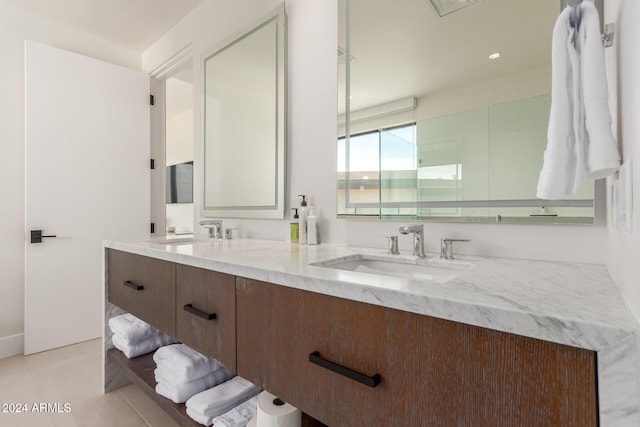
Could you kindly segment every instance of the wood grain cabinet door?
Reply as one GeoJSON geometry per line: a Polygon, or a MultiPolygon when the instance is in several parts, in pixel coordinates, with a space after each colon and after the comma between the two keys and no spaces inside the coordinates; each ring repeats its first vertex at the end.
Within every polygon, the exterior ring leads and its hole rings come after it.
{"type": "Polygon", "coordinates": [[[238,373],[296,406],[304,412],[330,426],[597,426],[597,394],[595,376],[595,357],[593,352],[424,316],[246,279],[237,278],[237,363],[238,373]],[[366,379],[380,375],[379,385],[372,387],[347,377],[353,370],[366,379]],[[321,365],[310,362],[310,354],[315,353],[312,359],[321,365]]]}
{"type": "Polygon", "coordinates": [[[108,292],[109,301],[171,336],[175,336],[175,264],[165,261],[130,253],[115,250],[107,249],[107,270],[108,292]]]}
{"type": "Polygon", "coordinates": [[[406,371],[406,364],[415,358],[409,350],[412,345],[405,330],[410,326],[399,312],[309,292],[238,278],[237,285],[238,374],[277,395],[328,426],[406,426],[417,425],[410,418],[415,402],[405,400],[413,391],[411,374],[406,371]],[[375,382],[376,375],[380,376],[378,385],[372,387],[343,375],[352,370],[361,375],[364,382],[375,382]],[[325,366],[310,362],[310,355],[318,352],[311,358],[325,366]]]}
{"type": "Polygon", "coordinates": [[[206,355],[217,360],[231,370],[236,371],[236,312],[235,277],[213,271],[178,264],[176,278],[177,287],[176,306],[176,338],[185,344],[206,355]]]}

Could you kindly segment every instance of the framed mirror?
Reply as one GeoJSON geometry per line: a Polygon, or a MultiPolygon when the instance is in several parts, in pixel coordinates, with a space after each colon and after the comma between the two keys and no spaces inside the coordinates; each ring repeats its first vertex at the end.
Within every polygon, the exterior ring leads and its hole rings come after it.
{"type": "Polygon", "coordinates": [[[551,40],[553,28],[562,6],[561,0],[531,2],[508,0],[339,0],[340,13],[338,57],[339,71],[338,165],[337,176],[338,216],[356,218],[467,222],[562,223],[592,224],[594,220],[594,183],[585,183],[571,200],[551,201],[536,199],[536,188],[546,146],[551,86],[551,40]]]}
{"type": "Polygon", "coordinates": [[[285,75],[286,69],[285,13],[283,5],[246,30],[222,43],[204,54],[202,58],[202,81],[203,147],[204,171],[202,215],[206,217],[265,218],[283,218],[284,208],[286,129],[285,125],[286,111],[285,75]]]}

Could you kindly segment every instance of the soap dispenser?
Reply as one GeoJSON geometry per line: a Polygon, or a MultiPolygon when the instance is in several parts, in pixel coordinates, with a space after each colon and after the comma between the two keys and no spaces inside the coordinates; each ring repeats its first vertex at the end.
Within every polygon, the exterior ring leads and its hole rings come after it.
{"type": "Polygon", "coordinates": [[[298,243],[300,234],[299,231],[299,223],[298,208],[292,208],[290,209],[294,211],[294,215],[291,221],[290,226],[290,241],[293,243],[298,243]]]}
{"type": "Polygon", "coordinates": [[[308,227],[307,223],[308,211],[306,197],[306,195],[298,195],[298,197],[302,197],[302,200],[300,204],[299,213],[299,231],[300,229],[299,238],[299,243],[303,244],[307,244],[308,240],[308,227]]]}
{"type": "Polygon", "coordinates": [[[314,208],[311,205],[309,208],[309,212],[307,220],[308,234],[308,245],[316,245],[319,243],[318,228],[317,216],[314,208]]]}

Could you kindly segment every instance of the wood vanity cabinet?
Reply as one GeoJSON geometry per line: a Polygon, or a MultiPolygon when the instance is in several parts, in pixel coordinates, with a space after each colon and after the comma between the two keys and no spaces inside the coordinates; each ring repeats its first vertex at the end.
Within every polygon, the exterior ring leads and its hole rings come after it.
{"type": "Polygon", "coordinates": [[[176,269],[176,339],[204,354],[217,360],[228,368],[235,371],[236,367],[236,322],[235,277],[214,271],[177,264],[176,269]]]}
{"type": "Polygon", "coordinates": [[[127,311],[169,335],[175,336],[176,301],[175,296],[175,263],[111,249],[106,249],[107,265],[108,297],[110,302],[127,311]]]}
{"type": "Polygon", "coordinates": [[[238,277],[236,284],[237,312],[237,373],[265,388],[330,426],[553,426],[597,426],[596,358],[594,352],[453,322],[238,277]],[[333,371],[336,370],[372,384],[366,385],[333,371]],[[376,374],[380,376],[378,386],[371,387],[376,381],[376,374]],[[312,363],[310,359],[332,369],[312,363]]]}

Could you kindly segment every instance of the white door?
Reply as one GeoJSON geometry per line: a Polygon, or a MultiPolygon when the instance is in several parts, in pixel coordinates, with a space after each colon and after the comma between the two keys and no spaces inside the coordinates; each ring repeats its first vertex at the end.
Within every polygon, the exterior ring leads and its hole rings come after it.
{"type": "Polygon", "coordinates": [[[27,40],[25,44],[26,189],[25,310],[25,355],[95,338],[102,336],[103,303],[102,240],[146,239],[149,234],[149,199],[150,195],[149,148],[150,119],[149,114],[149,76],[143,73],[27,40]],[[39,243],[31,243],[31,230],[41,230],[46,237],[39,243]]]}

